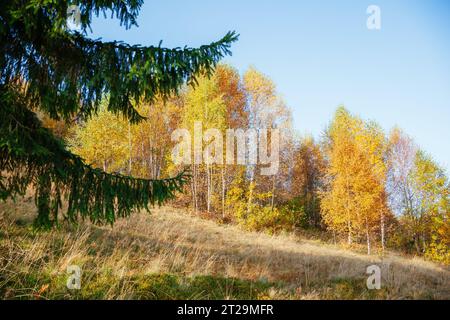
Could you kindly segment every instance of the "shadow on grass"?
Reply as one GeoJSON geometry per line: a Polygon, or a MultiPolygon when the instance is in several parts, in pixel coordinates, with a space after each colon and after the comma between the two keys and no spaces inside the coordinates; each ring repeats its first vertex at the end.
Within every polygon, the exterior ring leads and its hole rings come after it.
{"type": "Polygon", "coordinates": [[[118,277],[110,273],[93,274],[88,272],[83,277],[80,290],[69,290],[66,286],[67,276],[51,277],[47,275],[28,274],[22,275],[20,281],[3,281],[0,277],[0,298],[5,299],[131,299],[156,300],[193,300],[202,299],[209,300],[240,299],[251,300],[269,298],[269,288],[273,288],[274,284],[213,276],[201,276],[187,277],[180,275],[162,273],[136,276],[137,277],[118,277]]]}

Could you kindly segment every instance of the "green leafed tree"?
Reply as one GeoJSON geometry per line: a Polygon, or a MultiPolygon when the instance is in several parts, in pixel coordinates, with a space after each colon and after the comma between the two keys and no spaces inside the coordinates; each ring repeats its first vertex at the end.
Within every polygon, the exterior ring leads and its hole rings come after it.
{"type": "Polygon", "coordinates": [[[133,102],[151,103],[158,97],[164,99],[175,93],[185,83],[195,84],[195,74],[202,72],[210,74],[219,60],[230,52],[230,44],[238,39],[234,32],[229,32],[219,41],[197,48],[181,48],[169,49],[158,46],[140,46],[117,42],[105,42],[88,38],[87,33],[94,15],[110,13],[119,20],[124,27],[129,28],[136,25],[137,16],[143,1],[139,0],[66,1],[42,0],[2,0],[0,4],[0,200],[23,194],[30,185],[35,188],[35,199],[38,210],[37,224],[41,226],[51,226],[57,223],[63,200],[68,200],[64,217],[73,222],[80,216],[89,218],[96,223],[113,223],[117,217],[128,216],[133,210],[148,209],[149,204],[161,203],[172,196],[187,181],[186,173],[164,180],[153,180],[139,179],[117,174],[110,174],[86,164],[81,157],[68,151],[64,143],[44,127],[36,115],[38,111],[55,120],[87,119],[98,113],[103,96],[108,95],[107,111],[120,115],[133,123],[142,120],[133,102]],[[79,12],[79,31],[70,30],[67,26],[68,10],[73,4],[79,12]]]}

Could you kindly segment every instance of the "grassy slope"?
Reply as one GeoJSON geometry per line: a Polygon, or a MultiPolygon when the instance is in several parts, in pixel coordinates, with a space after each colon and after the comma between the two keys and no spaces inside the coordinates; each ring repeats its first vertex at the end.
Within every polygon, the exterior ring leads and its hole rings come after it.
{"type": "Polygon", "coordinates": [[[292,236],[270,236],[265,234],[246,232],[235,226],[219,225],[214,222],[190,216],[175,209],[168,208],[156,209],[152,215],[138,214],[126,220],[118,221],[114,227],[97,227],[86,223],[76,227],[63,227],[59,230],[48,233],[33,234],[29,225],[35,210],[30,199],[19,204],[0,204],[0,298],[33,298],[66,299],[78,298],[123,299],[266,299],[398,299],[439,298],[450,299],[450,269],[416,258],[405,258],[391,253],[383,259],[374,256],[369,257],[315,241],[296,238],[292,236]],[[382,290],[366,290],[366,266],[376,263],[382,267],[382,290]],[[81,266],[83,272],[81,290],[70,290],[66,288],[67,266],[75,264],[81,266]]]}

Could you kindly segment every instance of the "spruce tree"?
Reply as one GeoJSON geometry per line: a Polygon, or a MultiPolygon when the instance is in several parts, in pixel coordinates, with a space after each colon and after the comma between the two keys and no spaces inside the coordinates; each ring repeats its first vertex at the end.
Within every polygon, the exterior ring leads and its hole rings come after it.
{"type": "Polygon", "coordinates": [[[129,216],[134,210],[149,209],[148,205],[161,204],[179,191],[189,178],[184,171],[175,177],[162,180],[151,180],[139,179],[120,174],[109,174],[87,164],[78,156],[68,151],[63,141],[44,128],[35,111],[43,112],[51,118],[57,120],[87,119],[98,111],[103,97],[108,96],[108,110],[122,115],[133,123],[142,119],[135,107],[138,102],[150,103],[157,98],[164,99],[173,94],[185,83],[195,84],[195,74],[202,72],[210,74],[218,61],[229,53],[230,44],[238,39],[234,32],[229,32],[219,41],[197,48],[181,48],[169,49],[158,46],[129,45],[122,42],[105,42],[88,38],[87,33],[94,15],[110,13],[127,29],[134,25],[143,0],[81,0],[75,1],[57,0],[1,0],[0,8],[0,199],[4,200],[24,194],[29,186],[34,187],[36,204],[38,211],[36,222],[39,226],[49,227],[57,223],[64,201],[68,204],[63,216],[74,223],[80,217],[89,219],[95,223],[113,223],[119,217],[129,216]],[[78,31],[69,30],[67,26],[67,12],[71,5],[76,5],[79,10],[80,27],[78,31]]]}

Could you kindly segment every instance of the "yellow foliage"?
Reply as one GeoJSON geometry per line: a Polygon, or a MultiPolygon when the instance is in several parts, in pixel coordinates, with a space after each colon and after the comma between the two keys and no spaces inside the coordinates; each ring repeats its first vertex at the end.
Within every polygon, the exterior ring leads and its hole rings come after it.
{"type": "Polygon", "coordinates": [[[381,214],[386,207],[385,191],[386,167],[383,160],[385,144],[384,135],[380,128],[375,123],[365,123],[357,117],[351,115],[344,107],[338,109],[333,122],[328,131],[328,141],[326,147],[329,163],[327,170],[327,176],[330,182],[328,189],[324,192],[321,206],[324,221],[331,230],[347,234],[350,243],[353,237],[364,235],[368,241],[373,230],[379,226],[381,214]]]}
{"type": "Polygon", "coordinates": [[[107,172],[112,172],[119,171],[124,168],[128,158],[129,149],[128,140],[128,122],[124,119],[102,108],[95,117],[94,116],[86,121],[84,125],[78,126],[74,129],[74,134],[69,143],[71,150],[82,157],[87,163],[100,168],[107,172]]]}

